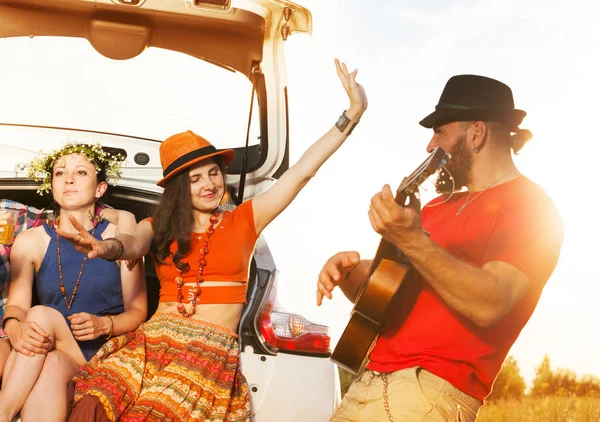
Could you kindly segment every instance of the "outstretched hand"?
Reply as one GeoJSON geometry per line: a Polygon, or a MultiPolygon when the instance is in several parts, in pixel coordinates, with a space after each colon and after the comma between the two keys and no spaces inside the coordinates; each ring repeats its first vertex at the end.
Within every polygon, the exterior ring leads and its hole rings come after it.
{"type": "Polygon", "coordinates": [[[344,252],[340,252],[334,255],[326,262],[321,271],[317,283],[317,290],[316,292],[317,306],[321,306],[324,296],[331,300],[332,296],[332,292],[334,288],[344,282],[349,273],[360,263],[360,256],[358,252],[350,251],[346,251],[344,252]]]}
{"type": "Polygon", "coordinates": [[[359,109],[361,113],[367,109],[368,103],[366,94],[364,89],[360,84],[356,82],[356,77],[358,69],[349,72],[345,63],[340,63],[339,59],[335,59],[335,63],[338,76],[349,98],[351,107],[353,106],[359,109]]]}
{"type": "Polygon", "coordinates": [[[76,250],[85,254],[91,259],[97,257],[104,258],[109,252],[105,244],[94,237],[76,220],[74,216],[70,215],[69,219],[74,228],[79,232],[77,233],[69,233],[57,228],[56,231],[59,236],[73,243],[76,250]]]}

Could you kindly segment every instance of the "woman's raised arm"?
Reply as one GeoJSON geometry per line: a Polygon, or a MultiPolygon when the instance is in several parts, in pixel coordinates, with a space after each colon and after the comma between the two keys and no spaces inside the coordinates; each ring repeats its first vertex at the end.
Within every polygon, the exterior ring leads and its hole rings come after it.
{"type": "Polygon", "coordinates": [[[354,80],[358,71],[348,72],[346,65],[336,59],[335,63],[338,76],[349,98],[350,105],[344,116],[350,121],[334,126],[310,147],[306,151],[295,165],[289,168],[271,188],[253,199],[253,210],[256,230],[258,234],[278,215],[290,204],[300,191],[316,173],[322,165],[345,141],[367,107],[367,98],[363,87],[354,80]]]}

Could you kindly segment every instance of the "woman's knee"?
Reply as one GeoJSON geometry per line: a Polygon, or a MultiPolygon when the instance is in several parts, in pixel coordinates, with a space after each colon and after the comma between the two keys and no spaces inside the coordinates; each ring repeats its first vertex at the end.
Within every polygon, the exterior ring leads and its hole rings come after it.
{"type": "Polygon", "coordinates": [[[70,357],[66,354],[56,350],[54,350],[47,353],[42,370],[42,374],[45,376],[61,378],[71,379],[77,371],[78,367],[77,363],[70,357]]]}
{"type": "Polygon", "coordinates": [[[51,369],[59,367],[65,362],[63,354],[54,350],[52,351],[51,351],[46,354],[46,358],[44,362],[43,370],[51,369]]]}
{"type": "Polygon", "coordinates": [[[42,305],[36,305],[31,308],[27,313],[26,318],[27,321],[32,321],[37,323],[44,322],[49,322],[54,320],[58,317],[63,318],[61,314],[56,310],[48,306],[42,305]]]}
{"type": "Polygon", "coordinates": [[[49,335],[52,342],[54,342],[55,338],[62,332],[68,330],[68,326],[64,318],[60,312],[53,308],[42,305],[36,305],[29,310],[25,320],[34,323],[49,335]]]}

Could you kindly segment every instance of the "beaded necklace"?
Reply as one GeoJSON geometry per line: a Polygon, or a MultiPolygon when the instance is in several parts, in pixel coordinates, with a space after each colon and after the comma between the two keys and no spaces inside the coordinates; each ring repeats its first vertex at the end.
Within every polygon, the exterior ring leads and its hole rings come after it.
{"type": "MultiPolygon", "coordinates": [[[[63,280],[62,268],[61,261],[60,246],[59,237],[55,231],[56,235],[57,252],[60,287],[61,293],[68,309],[70,310],[79,287],[80,281],[85,265],[87,261],[87,255],[85,255],[83,262],[76,280],[75,284],[70,300],[67,300],[66,291],[63,280]]],[[[94,236],[96,228],[95,226],[92,231],[91,235],[94,236]]]]}
{"type": "MultiPolygon", "coordinates": [[[[69,310],[72,305],[80,284],[80,280],[87,260],[87,255],[85,255],[83,262],[76,280],[75,284],[70,300],[67,300],[66,291],[63,280],[62,267],[61,260],[60,245],[58,233],[55,230],[56,237],[57,253],[57,257],[59,274],[60,290],[66,305],[69,310]]],[[[93,237],[98,223],[102,222],[103,218],[100,216],[90,214],[90,219],[93,224],[93,228],[91,234],[92,238],[93,237]]],[[[60,221],[60,215],[55,220],[51,222],[51,226],[56,229],[59,225],[60,221]]]]}
{"type": "Polygon", "coordinates": [[[214,232],[214,227],[218,220],[219,212],[215,210],[209,220],[209,225],[206,230],[206,237],[204,242],[204,246],[200,249],[200,257],[198,261],[199,266],[197,275],[196,276],[196,285],[190,289],[192,310],[188,313],[183,302],[183,295],[182,290],[184,283],[181,270],[177,268],[178,275],[175,279],[177,286],[177,293],[178,303],[177,308],[180,314],[188,318],[196,313],[197,300],[200,295],[200,284],[204,281],[203,274],[203,268],[207,265],[206,256],[209,252],[208,246],[210,243],[210,238],[214,232]]]}

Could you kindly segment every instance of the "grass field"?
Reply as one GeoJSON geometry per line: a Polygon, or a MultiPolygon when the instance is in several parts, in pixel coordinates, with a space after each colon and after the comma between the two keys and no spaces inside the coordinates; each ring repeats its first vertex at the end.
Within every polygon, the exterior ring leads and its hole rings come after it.
{"type": "Polygon", "coordinates": [[[538,398],[526,397],[519,401],[515,400],[501,401],[495,403],[487,404],[480,410],[477,422],[596,422],[600,422],[600,398],[574,397],[555,397],[538,398]]]}

